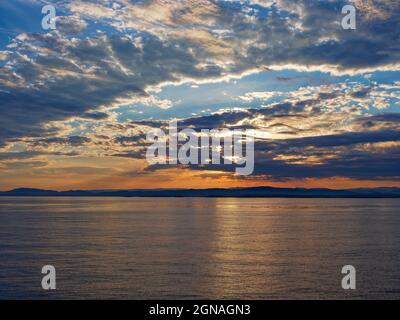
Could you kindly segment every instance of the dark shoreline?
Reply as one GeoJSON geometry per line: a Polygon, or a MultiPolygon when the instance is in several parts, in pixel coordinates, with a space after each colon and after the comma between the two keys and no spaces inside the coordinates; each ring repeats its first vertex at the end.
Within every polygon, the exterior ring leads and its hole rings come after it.
{"type": "Polygon", "coordinates": [[[370,198],[374,199],[389,198],[400,198],[400,188],[355,189],[345,190],[317,189],[310,189],[296,188],[292,189],[286,188],[258,187],[253,188],[212,189],[175,189],[137,190],[91,190],[59,191],[22,188],[4,192],[0,192],[0,197],[126,197],[149,198],[327,198],[331,199],[338,198],[370,198]]]}

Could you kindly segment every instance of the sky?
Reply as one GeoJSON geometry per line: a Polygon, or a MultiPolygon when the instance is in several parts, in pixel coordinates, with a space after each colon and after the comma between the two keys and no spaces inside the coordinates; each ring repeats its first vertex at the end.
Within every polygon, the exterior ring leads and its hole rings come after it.
{"type": "Polygon", "coordinates": [[[224,0],[107,0],[66,1],[15,0],[0,2],[0,191],[23,187],[60,190],[83,189],[129,189],[243,187],[255,186],[351,188],[400,186],[400,2],[392,0],[224,0]],[[226,129],[249,128],[255,131],[255,170],[251,176],[238,176],[231,166],[217,165],[153,166],[146,161],[146,133],[153,129],[165,128],[171,119],[177,119],[182,126],[197,129],[226,129]],[[356,30],[342,28],[342,8],[349,3],[357,9],[356,30]],[[52,3],[57,13],[55,30],[43,30],[42,6],[52,3]]]}

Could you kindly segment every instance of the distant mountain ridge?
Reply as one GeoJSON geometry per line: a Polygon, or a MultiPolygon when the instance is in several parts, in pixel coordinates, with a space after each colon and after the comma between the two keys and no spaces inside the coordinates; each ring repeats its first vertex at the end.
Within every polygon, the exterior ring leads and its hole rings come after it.
{"type": "Polygon", "coordinates": [[[10,196],[17,197],[111,197],[226,197],[249,198],[344,198],[400,198],[400,188],[380,188],[339,190],[323,189],[287,188],[261,187],[251,187],[253,188],[207,189],[173,189],[133,190],[83,190],[59,191],[23,188],[0,192],[0,197],[10,196]]]}

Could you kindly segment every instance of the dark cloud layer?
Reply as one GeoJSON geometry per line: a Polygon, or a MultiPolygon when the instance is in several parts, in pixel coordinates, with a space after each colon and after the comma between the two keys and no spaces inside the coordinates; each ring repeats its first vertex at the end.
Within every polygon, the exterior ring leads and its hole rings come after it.
{"type": "MultiPolygon", "coordinates": [[[[279,139],[257,138],[255,144],[255,170],[253,176],[263,177],[267,179],[281,181],[297,178],[326,178],[339,176],[357,179],[381,179],[400,180],[400,165],[398,161],[400,154],[400,117],[391,113],[371,116],[359,116],[354,121],[355,127],[362,128],[368,123],[372,124],[373,130],[369,131],[342,132],[336,134],[279,139]],[[384,127],[378,126],[383,123],[384,127]]],[[[264,128],[259,132],[265,132],[265,128],[271,123],[282,118],[282,114],[275,112],[281,108],[279,104],[276,108],[252,109],[241,112],[226,112],[209,116],[186,119],[179,123],[180,130],[188,126],[199,132],[204,129],[213,129],[238,128],[235,124],[240,121],[247,118],[251,119],[261,115],[266,116],[262,122],[258,122],[259,127],[252,125],[252,129],[264,128]]],[[[196,170],[212,170],[234,172],[236,167],[224,165],[190,166],[196,170]]],[[[134,141],[134,146],[146,146],[141,135],[128,137],[120,137],[120,141],[134,141]]],[[[304,117],[295,105],[286,109],[285,119],[292,117],[304,117]]],[[[132,154],[114,154],[114,156],[123,157],[145,158],[146,147],[132,154]]],[[[154,122],[152,127],[167,129],[166,122],[154,122]]],[[[156,170],[168,168],[169,166],[158,165],[149,167],[149,170],[156,170]]],[[[287,126],[295,136],[302,133],[302,131],[292,127],[287,126]]],[[[269,126],[285,129],[284,123],[269,126]]],[[[315,126],[314,130],[318,128],[318,121],[315,126]]]]}
{"type": "MultiPolygon", "coordinates": [[[[17,37],[14,41],[8,63],[1,67],[0,80],[0,145],[12,138],[26,136],[39,136],[48,134],[42,125],[47,122],[77,117],[98,119],[106,115],[86,113],[90,110],[147,96],[146,88],[166,82],[176,82],[185,79],[208,80],[263,67],[293,65],[323,70],[352,71],[371,68],[394,68],[400,59],[399,23],[400,9],[395,3],[388,11],[384,1],[369,1],[369,6],[359,5],[360,12],[357,29],[349,31],[341,28],[341,9],[348,1],[277,1],[274,6],[233,7],[222,1],[184,1],[179,6],[176,2],[152,0],[141,3],[121,3],[119,9],[113,9],[102,1],[71,2],[69,7],[74,15],[59,18],[59,30],[46,34],[24,34],[17,37]],[[125,32],[79,39],[79,33],[95,20],[117,27],[118,18],[125,21],[125,32]],[[167,12],[164,16],[155,18],[152,11],[163,7],[167,12]],[[135,31],[148,32],[146,36],[135,37],[135,31]],[[135,12],[148,15],[147,19],[137,17],[135,12]],[[219,35],[215,33],[215,29],[226,30],[219,35]],[[374,10],[380,13],[374,20],[374,10]],[[161,23],[163,32],[158,27],[161,23]]],[[[272,1],[259,1],[254,3],[269,5],[272,1]]]]}

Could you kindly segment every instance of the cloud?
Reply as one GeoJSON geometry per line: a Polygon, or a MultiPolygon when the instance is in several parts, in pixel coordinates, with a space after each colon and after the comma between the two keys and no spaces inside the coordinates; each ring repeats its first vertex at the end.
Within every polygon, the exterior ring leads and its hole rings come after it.
{"type": "Polygon", "coordinates": [[[24,151],[22,152],[4,152],[0,153],[0,161],[17,160],[24,160],[47,154],[45,152],[35,151],[24,151]]]}
{"type": "Polygon", "coordinates": [[[156,39],[138,39],[134,41],[128,37],[104,36],[88,40],[70,40],[56,36],[56,34],[36,35],[26,34],[14,43],[19,47],[9,64],[2,68],[4,72],[0,76],[0,111],[2,115],[0,122],[0,144],[11,138],[30,136],[39,136],[48,134],[41,124],[76,117],[87,117],[90,110],[141,101],[147,104],[154,104],[167,109],[172,103],[168,100],[158,100],[145,92],[147,87],[170,81],[177,81],[185,75],[192,78],[206,78],[218,74],[218,69],[206,67],[200,69],[196,67],[196,59],[182,42],[179,46],[175,43],[165,44],[156,39]],[[20,53],[34,48],[37,53],[45,50],[46,54],[30,58],[20,53]]]}
{"type": "Polygon", "coordinates": [[[173,106],[173,102],[171,100],[165,99],[161,99],[155,96],[151,95],[150,96],[144,97],[140,99],[138,99],[138,102],[140,102],[148,106],[156,106],[162,109],[168,109],[172,107],[173,106]]]}
{"type": "Polygon", "coordinates": [[[274,97],[279,96],[284,96],[285,94],[286,93],[270,91],[272,92],[251,92],[247,93],[244,95],[238,98],[242,100],[248,102],[255,100],[268,100],[274,97]]]}
{"type": "Polygon", "coordinates": [[[33,146],[43,146],[58,145],[71,146],[76,147],[85,145],[90,143],[91,141],[90,139],[86,137],[76,136],[72,136],[70,137],[65,138],[57,137],[49,138],[36,140],[33,142],[33,146]]]}
{"type": "Polygon", "coordinates": [[[73,35],[77,35],[87,27],[88,25],[85,20],[81,19],[80,17],[74,16],[58,16],[54,19],[56,19],[56,25],[57,31],[63,34],[71,36],[73,35]]]}
{"type": "MultiPolygon", "coordinates": [[[[109,1],[71,1],[66,6],[70,15],[58,19],[59,30],[42,34],[28,33],[19,34],[0,55],[0,148],[14,141],[31,141],[30,145],[37,148],[54,149],[88,147],[87,153],[135,156],[138,150],[127,150],[134,142],[139,149],[141,140],[136,141],[142,132],[135,126],[161,126],[166,124],[155,120],[133,124],[116,124],[108,112],[117,106],[140,103],[166,109],[174,105],[172,100],[158,98],[150,93],[156,88],[168,84],[216,82],[262,70],[279,69],[315,70],[340,74],[362,73],[379,70],[400,70],[400,50],[398,36],[400,11],[398,5],[388,1],[355,1],[360,13],[356,30],[342,30],[340,22],[342,17],[341,7],[349,1],[295,1],[283,0],[271,1],[151,0],[141,1],[115,0],[112,5],[109,1]],[[66,136],[62,129],[53,123],[73,120],[92,122],[88,126],[97,137],[92,137],[85,133],[78,133],[66,136]],[[103,30],[100,34],[91,31],[98,28],[103,30]]],[[[240,97],[245,102],[264,101],[264,108],[224,112],[183,120],[181,125],[197,128],[254,128],[258,130],[262,155],[258,173],[284,178],[291,174],[301,177],[341,174],[363,174],[358,170],[350,170],[358,160],[361,167],[367,171],[364,175],[396,175],[391,167],[398,169],[393,158],[386,153],[378,156],[363,149],[363,145],[370,144],[382,152],[381,146],[397,140],[398,124],[396,116],[366,116],[367,109],[380,113],[399,101],[399,84],[394,82],[390,87],[344,83],[339,86],[304,87],[286,94],[279,103],[267,104],[267,99],[281,94],[277,92],[249,92],[240,97]],[[369,157],[386,168],[375,168],[369,157]]],[[[391,145],[392,154],[397,156],[397,147],[391,145]]]]}
{"type": "MultiPolygon", "coordinates": [[[[299,89],[293,98],[284,103],[271,104],[261,109],[232,110],[194,118],[182,119],[179,123],[180,130],[189,127],[199,132],[204,129],[254,129],[256,138],[255,171],[253,176],[268,180],[285,181],[297,179],[347,177],[359,180],[378,179],[400,180],[398,158],[400,154],[400,116],[396,113],[369,115],[363,112],[364,106],[349,106],[346,112],[337,108],[333,101],[354,97],[351,92],[359,92],[358,85],[340,88],[337,92],[330,90],[331,94],[326,94],[311,87],[299,89]],[[316,96],[311,99],[304,99],[312,91],[316,96]],[[304,91],[305,97],[298,94],[304,91]]],[[[234,172],[235,166],[206,165],[208,166],[189,166],[194,170],[234,172]]],[[[120,138],[121,141],[130,141],[134,147],[145,146],[142,136],[120,138]]],[[[145,124],[158,128],[166,129],[167,123],[163,121],[152,121],[145,124]]],[[[134,158],[144,157],[144,150],[136,149],[134,158]]],[[[163,170],[169,166],[150,166],[148,170],[163,170]]],[[[365,94],[355,94],[357,99],[366,98],[365,94]]],[[[119,154],[118,156],[131,156],[128,154],[119,154]]],[[[380,89],[375,87],[367,92],[380,89]]]]}
{"type": "Polygon", "coordinates": [[[10,54],[10,52],[8,51],[0,51],[0,61],[5,60],[7,60],[10,54]]]}
{"type": "Polygon", "coordinates": [[[99,120],[103,120],[109,118],[110,115],[108,113],[102,112],[86,112],[79,117],[83,119],[99,120]]]}

